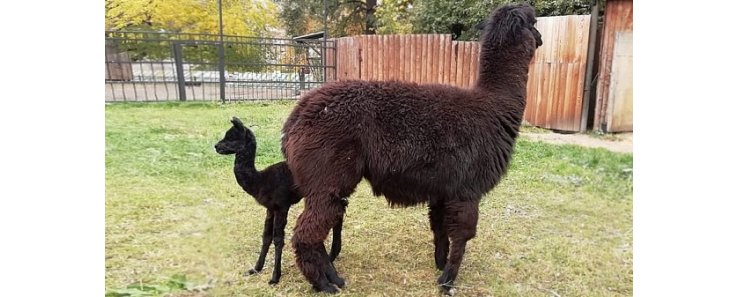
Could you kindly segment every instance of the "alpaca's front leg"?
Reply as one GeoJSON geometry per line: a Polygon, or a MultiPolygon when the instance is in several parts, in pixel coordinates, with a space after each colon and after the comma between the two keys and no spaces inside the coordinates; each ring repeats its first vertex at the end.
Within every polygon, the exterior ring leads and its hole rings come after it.
{"type": "Polygon", "coordinates": [[[466,243],[475,236],[476,232],[478,217],[478,200],[474,201],[460,201],[448,202],[445,206],[445,217],[447,224],[448,233],[451,240],[449,259],[447,262],[442,274],[437,280],[438,284],[446,295],[450,295],[454,294],[453,290],[454,282],[458,274],[466,247],[466,243]]]}
{"type": "Polygon", "coordinates": [[[272,242],[273,238],[273,228],[274,214],[271,210],[267,209],[266,214],[263,231],[262,240],[262,245],[260,253],[257,261],[254,267],[247,272],[247,275],[251,275],[260,272],[263,268],[267,252],[269,251],[269,247],[272,242]]]}
{"type": "Polygon", "coordinates": [[[324,246],[324,241],[332,227],[336,225],[339,220],[343,215],[344,208],[341,204],[339,199],[332,199],[328,197],[317,197],[307,196],[305,200],[305,208],[303,213],[299,216],[292,241],[296,256],[296,263],[302,273],[312,285],[315,290],[324,292],[335,293],[345,285],[344,280],[340,277],[332,264],[324,246]]]}
{"type": "Polygon", "coordinates": [[[279,282],[281,275],[281,257],[284,245],[284,237],[285,231],[284,231],[287,221],[288,209],[281,210],[275,211],[274,222],[274,237],[273,235],[275,250],[275,261],[272,278],[269,282],[269,284],[275,284],[279,282]]]}

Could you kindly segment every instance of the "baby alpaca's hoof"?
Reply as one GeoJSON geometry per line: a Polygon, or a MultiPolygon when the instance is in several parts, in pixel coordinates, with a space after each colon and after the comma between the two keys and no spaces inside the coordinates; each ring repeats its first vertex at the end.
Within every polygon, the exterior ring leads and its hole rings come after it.
{"type": "Polygon", "coordinates": [[[279,279],[275,280],[277,279],[272,279],[267,283],[270,285],[274,285],[278,283],[279,283],[279,279]]]}
{"type": "Polygon", "coordinates": [[[446,286],[442,286],[443,295],[446,296],[454,296],[456,292],[456,289],[451,287],[446,286]]]}
{"type": "Polygon", "coordinates": [[[253,268],[251,269],[248,270],[248,271],[244,273],[244,276],[248,276],[259,273],[262,270],[257,270],[253,268]]]}

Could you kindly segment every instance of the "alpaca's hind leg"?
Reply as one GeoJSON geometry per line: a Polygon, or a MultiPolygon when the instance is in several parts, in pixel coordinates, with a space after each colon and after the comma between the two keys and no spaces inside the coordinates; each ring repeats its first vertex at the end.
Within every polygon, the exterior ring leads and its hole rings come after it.
{"type": "Polygon", "coordinates": [[[315,290],[333,293],[338,292],[336,287],[343,288],[344,280],[338,275],[330,260],[323,243],[330,229],[337,224],[343,215],[344,209],[339,198],[307,196],[305,200],[305,211],[298,217],[292,242],[295,251],[297,266],[312,285],[315,290]]]}
{"type": "Polygon", "coordinates": [[[279,282],[281,275],[281,258],[284,245],[284,237],[285,231],[284,231],[287,221],[288,209],[281,210],[275,211],[274,222],[274,230],[273,237],[275,249],[275,261],[272,278],[269,282],[269,284],[275,284],[279,282]]]}
{"type": "MultiPolygon", "coordinates": [[[[330,262],[334,262],[341,250],[342,241],[341,238],[341,234],[343,226],[343,216],[342,216],[332,230],[332,243],[330,253],[330,262]]],[[[346,208],[348,204],[348,198],[343,198],[342,201],[345,213],[346,212],[346,208]]]]}
{"type": "Polygon", "coordinates": [[[269,251],[269,247],[272,242],[273,238],[273,226],[274,214],[271,210],[267,209],[266,214],[263,230],[262,241],[262,245],[260,253],[257,261],[254,267],[245,274],[250,275],[260,272],[263,268],[267,252],[269,251]]]}
{"type": "Polygon", "coordinates": [[[449,251],[449,240],[446,226],[444,225],[445,213],[444,204],[440,202],[438,203],[429,205],[429,215],[430,225],[433,232],[433,240],[435,248],[434,256],[437,269],[442,270],[445,268],[449,251]]]}
{"type": "Polygon", "coordinates": [[[447,202],[445,209],[445,214],[448,232],[451,242],[449,258],[442,275],[438,279],[438,284],[446,294],[452,294],[452,290],[454,282],[458,274],[465,250],[467,241],[475,237],[478,217],[478,200],[471,201],[461,201],[447,202]]]}

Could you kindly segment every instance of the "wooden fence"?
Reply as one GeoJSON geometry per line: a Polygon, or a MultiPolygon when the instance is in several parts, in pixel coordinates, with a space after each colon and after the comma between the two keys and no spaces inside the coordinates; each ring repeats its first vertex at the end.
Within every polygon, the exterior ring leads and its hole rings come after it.
{"type": "Polygon", "coordinates": [[[464,87],[471,86],[477,79],[479,47],[478,42],[464,42],[452,41],[450,35],[430,34],[420,35],[367,35],[341,38],[337,40],[337,76],[340,80],[353,79],[376,80],[399,80],[423,83],[438,83],[449,84],[464,87]]]}
{"type": "MultiPolygon", "coordinates": [[[[474,85],[478,77],[480,46],[478,42],[463,42],[451,40],[450,35],[430,34],[421,35],[366,35],[340,38],[336,39],[336,55],[337,79],[342,80],[354,79],[373,80],[399,80],[423,83],[439,83],[465,87],[474,85]]],[[[527,108],[525,112],[525,120],[534,125],[547,128],[569,131],[580,131],[580,125],[590,15],[574,15],[572,16],[540,17],[536,26],[542,35],[544,44],[538,49],[530,65],[527,100],[527,108]]],[[[333,55],[328,61],[334,61],[333,55]]]]}

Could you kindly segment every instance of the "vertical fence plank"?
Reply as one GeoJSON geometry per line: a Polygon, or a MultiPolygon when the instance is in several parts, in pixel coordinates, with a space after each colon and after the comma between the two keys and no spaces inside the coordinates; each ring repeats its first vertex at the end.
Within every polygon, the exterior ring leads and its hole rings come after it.
{"type": "Polygon", "coordinates": [[[350,72],[350,77],[354,72],[355,76],[347,79],[358,79],[361,75],[361,70],[359,67],[359,61],[361,58],[362,51],[360,45],[360,39],[357,37],[351,37],[352,42],[352,46],[350,48],[351,53],[347,57],[349,60],[349,62],[352,66],[352,72],[350,72]]]}
{"type": "Polygon", "coordinates": [[[434,40],[433,42],[435,34],[429,34],[427,41],[425,45],[429,50],[428,49],[428,54],[429,55],[425,56],[426,60],[427,70],[426,78],[426,82],[429,83],[433,82],[434,72],[434,46],[433,47],[434,40]]]}
{"type": "Polygon", "coordinates": [[[375,35],[373,38],[375,42],[375,57],[374,62],[376,66],[375,69],[375,80],[382,80],[382,70],[384,59],[383,60],[384,54],[384,50],[382,42],[382,36],[375,35]]]}
{"type": "Polygon", "coordinates": [[[451,40],[449,42],[449,58],[448,56],[450,68],[448,68],[450,72],[448,77],[446,81],[447,84],[451,85],[455,85],[454,82],[456,78],[457,73],[456,54],[456,42],[451,40]]]}
{"type": "Polygon", "coordinates": [[[399,61],[398,59],[399,69],[398,80],[403,81],[405,81],[405,58],[406,50],[404,46],[404,41],[403,36],[399,35],[396,35],[398,43],[399,49],[399,61]]]}
{"type": "Polygon", "coordinates": [[[461,68],[462,62],[461,62],[463,54],[462,50],[463,51],[461,43],[457,41],[454,42],[455,66],[456,72],[455,78],[453,82],[453,85],[457,86],[461,86],[462,84],[462,70],[461,68]]]}
{"type": "Polygon", "coordinates": [[[427,45],[427,41],[429,36],[429,34],[423,34],[420,45],[421,49],[421,54],[422,52],[420,63],[421,61],[421,70],[419,83],[426,83],[427,81],[428,63],[427,64],[429,52],[428,51],[429,49],[427,45]]]}
{"type": "Polygon", "coordinates": [[[381,70],[382,50],[382,44],[377,35],[371,36],[373,43],[373,70],[373,80],[379,80],[381,77],[381,70]]]}
{"type": "Polygon", "coordinates": [[[439,64],[438,59],[439,51],[438,42],[440,34],[433,34],[430,39],[430,43],[429,45],[431,49],[429,57],[429,64],[430,68],[429,83],[437,83],[437,76],[439,72],[439,64]]]}
{"type": "Polygon", "coordinates": [[[421,46],[423,39],[423,35],[416,35],[414,39],[415,56],[414,59],[414,82],[422,82],[421,76],[422,70],[422,59],[423,49],[421,46]]]}
{"type": "Polygon", "coordinates": [[[442,51],[440,54],[442,57],[442,76],[440,79],[439,83],[446,84],[450,76],[450,36],[445,36],[442,40],[441,45],[442,51]]]}
{"type": "Polygon", "coordinates": [[[388,80],[389,78],[390,67],[391,57],[392,53],[391,52],[392,46],[388,39],[388,35],[383,35],[379,37],[381,43],[385,46],[382,46],[383,50],[383,54],[381,60],[382,67],[381,76],[381,80],[388,80]]]}
{"type": "Polygon", "coordinates": [[[367,51],[368,55],[368,59],[365,65],[368,69],[368,75],[367,79],[369,80],[373,80],[376,78],[374,77],[376,64],[374,59],[377,52],[377,47],[374,40],[373,36],[367,35],[369,36],[366,36],[368,43],[367,51]]]}
{"type": "Polygon", "coordinates": [[[436,35],[434,42],[435,51],[434,60],[435,72],[434,83],[441,83],[441,77],[443,74],[443,68],[444,63],[443,56],[444,49],[442,47],[443,35],[436,35]]]}
{"type": "Polygon", "coordinates": [[[402,81],[409,81],[408,73],[408,50],[409,50],[407,46],[408,46],[407,42],[408,40],[407,36],[403,35],[399,35],[400,40],[401,44],[401,67],[402,71],[401,78],[402,81]]]}
{"type": "Polygon", "coordinates": [[[379,80],[385,80],[387,76],[389,60],[388,58],[389,54],[389,49],[388,44],[387,35],[378,36],[378,41],[381,43],[379,47],[382,52],[378,60],[380,64],[380,71],[379,80]]]}
{"type": "Polygon", "coordinates": [[[470,58],[470,43],[468,42],[462,42],[463,47],[462,66],[462,75],[463,73],[461,84],[462,87],[468,87],[469,83],[470,70],[469,66],[470,58]]]}
{"type": "Polygon", "coordinates": [[[368,47],[366,43],[366,38],[363,36],[358,36],[360,43],[360,60],[358,64],[358,66],[360,69],[360,75],[359,79],[366,80],[367,78],[367,64],[368,56],[367,58],[368,47]]]}
{"type": "Polygon", "coordinates": [[[374,44],[374,41],[371,36],[367,35],[369,36],[363,36],[366,38],[367,42],[367,46],[366,50],[367,54],[367,61],[363,64],[365,65],[363,66],[367,68],[367,80],[373,80],[374,78],[374,65],[375,67],[374,57],[376,52],[376,48],[374,44]]]}
{"type": "Polygon", "coordinates": [[[347,38],[337,38],[335,44],[337,58],[337,62],[335,66],[337,76],[337,80],[344,79],[348,70],[349,66],[344,59],[345,59],[346,55],[351,54],[348,50],[347,45],[347,38]]]}
{"type": "Polygon", "coordinates": [[[479,76],[480,68],[480,44],[478,43],[473,43],[472,46],[473,57],[471,63],[471,86],[476,84],[478,80],[479,76]]]}
{"type": "Polygon", "coordinates": [[[398,80],[400,70],[399,65],[400,48],[398,44],[397,36],[392,35],[387,37],[392,45],[390,54],[391,58],[390,68],[390,74],[388,78],[390,80],[398,80]]]}
{"type": "Polygon", "coordinates": [[[405,35],[404,37],[406,44],[407,48],[408,46],[407,56],[406,56],[408,61],[406,63],[408,70],[407,77],[407,81],[413,82],[414,81],[414,70],[413,70],[415,65],[414,61],[415,57],[415,48],[414,39],[412,35],[405,35]]]}

